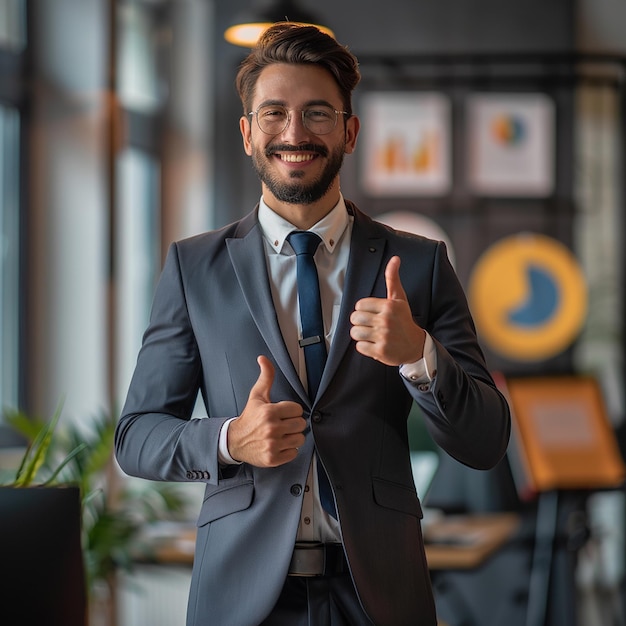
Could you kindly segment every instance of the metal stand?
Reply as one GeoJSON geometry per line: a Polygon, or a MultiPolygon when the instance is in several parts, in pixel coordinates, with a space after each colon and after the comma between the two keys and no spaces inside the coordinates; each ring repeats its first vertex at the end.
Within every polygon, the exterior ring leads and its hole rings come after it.
{"type": "Polygon", "coordinates": [[[557,530],[559,497],[557,491],[539,493],[538,502],[535,542],[529,586],[529,598],[526,622],[526,626],[545,626],[548,604],[550,581],[555,541],[557,530]]]}

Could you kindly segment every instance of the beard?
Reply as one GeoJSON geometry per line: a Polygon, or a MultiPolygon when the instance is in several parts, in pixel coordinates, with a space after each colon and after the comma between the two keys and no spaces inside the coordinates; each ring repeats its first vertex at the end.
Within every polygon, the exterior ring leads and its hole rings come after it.
{"type": "Polygon", "coordinates": [[[313,203],[321,199],[327,192],[341,169],[345,151],[345,145],[339,145],[330,152],[326,147],[312,144],[308,144],[294,149],[294,146],[284,145],[274,145],[262,150],[253,146],[252,155],[252,160],[255,171],[261,180],[279,201],[291,204],[305,205],[313,203]],[[323,157],[329,157],[323,170],[318,178],[309,183],[303,183],[299,180],[304,176],[304,171],[293,171],[290,175],[291,180],[287,182],[278,179],[276,175],[271,172],[270,159],[277,152],[288,152],[304,151],[316,153],[323,157]]]}

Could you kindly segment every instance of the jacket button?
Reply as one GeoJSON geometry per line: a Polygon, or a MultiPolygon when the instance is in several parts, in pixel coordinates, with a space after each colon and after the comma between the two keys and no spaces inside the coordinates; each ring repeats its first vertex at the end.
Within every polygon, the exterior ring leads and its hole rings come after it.
{"type": "Polygon", "coordinates": [[[420,383],[418,386],[418,390],[421,392],[428,392],[430,389],[430,385],[427,383],[420,383]]]}
{"type": "Polygon", "coordinates": [[[447,405],[446,404],[445,397],[442,391],[439,391],[439,393],[437,395],[441,405],[442,410],[446,410],[447,405]]]}
{"type": "Polygon", "coordinates": [[[316,411],[312,414],[311,418],[314,423],[318,423],[322,421],[322,414],[318,411],[316,411]]]}
{"type": "Polygon", "coordinates": [[[300,496],[302,492],[302,486],[298,484],[293,484],[290,489],[290,493],[294,496],[300,496]]]}

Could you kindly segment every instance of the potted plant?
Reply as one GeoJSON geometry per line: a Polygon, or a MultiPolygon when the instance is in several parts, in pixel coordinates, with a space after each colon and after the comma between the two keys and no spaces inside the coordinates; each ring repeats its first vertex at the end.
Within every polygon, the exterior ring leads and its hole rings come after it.
{"type": "MultiPolygon", "coordinates": [[[[5,420],[31,442],[13,481],[7,488],[15,490],[40,485],[34,492],[44,489],[71,489],[79,501],[79,522],[84,580],[91,625],[115,626],[117,622],[117,575],[120,570],[131,571],[138,558],[149,557],[151,546],[141,540],[147,525],[158,520],[175,519],[185,512],[187,502],[178,487],[172,484],[130,480],[122,477],[113,460],[113,443],[115,420],[111,415],[103,413],[90,420],[86,426],[73,422],[57,426],[60,413],[59,409],[51,420],[45,421],[31,418],[19,412],[6,415],[5,420]]],[[[64,622],[62,626],[73,626],[72,622],[64,622]]],[[[38,623],[54,624],[49,620],[38,623]]]]}
{"type": "MultiPolygon", "coordinates": [[[[81,496],[79,486],[67,484],[53,484],[64,463],[50,473],[47,480],[39,481],[40,471],[46,462],[54,431],[60,415],[59,409],[52,419],[40,428],[32,438],[13,479],[0,488],[0,541],[4,575],[2,615],[7,624],[22,624],[26,626],[45,623],[54,626],[84,626],[87,614],[87,602],[81,534],[81,496]]],[[[66,462],[81,451],[83,446],[67,454],[66,462]]],[[[7,419],[19,422],[24,418],[19,414],[14,414],[7,419]]]]}

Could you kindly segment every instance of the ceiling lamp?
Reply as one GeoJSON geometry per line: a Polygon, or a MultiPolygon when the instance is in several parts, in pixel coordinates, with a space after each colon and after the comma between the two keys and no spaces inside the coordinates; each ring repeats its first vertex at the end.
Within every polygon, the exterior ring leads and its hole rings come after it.
{"type": "Polygon", "coordinates": [[[293,0],[278,0],[252,10],[247,14],[241,16],[234,25],[230,26],[224,33],[224,38],[231,44],[247,47],[254,47],[262,32],[275,23],[287,21],[315,26],[322,31],[334,37],[334,33],[327,27],[317,23],[317,18],[301,8],[293,0]]]}

